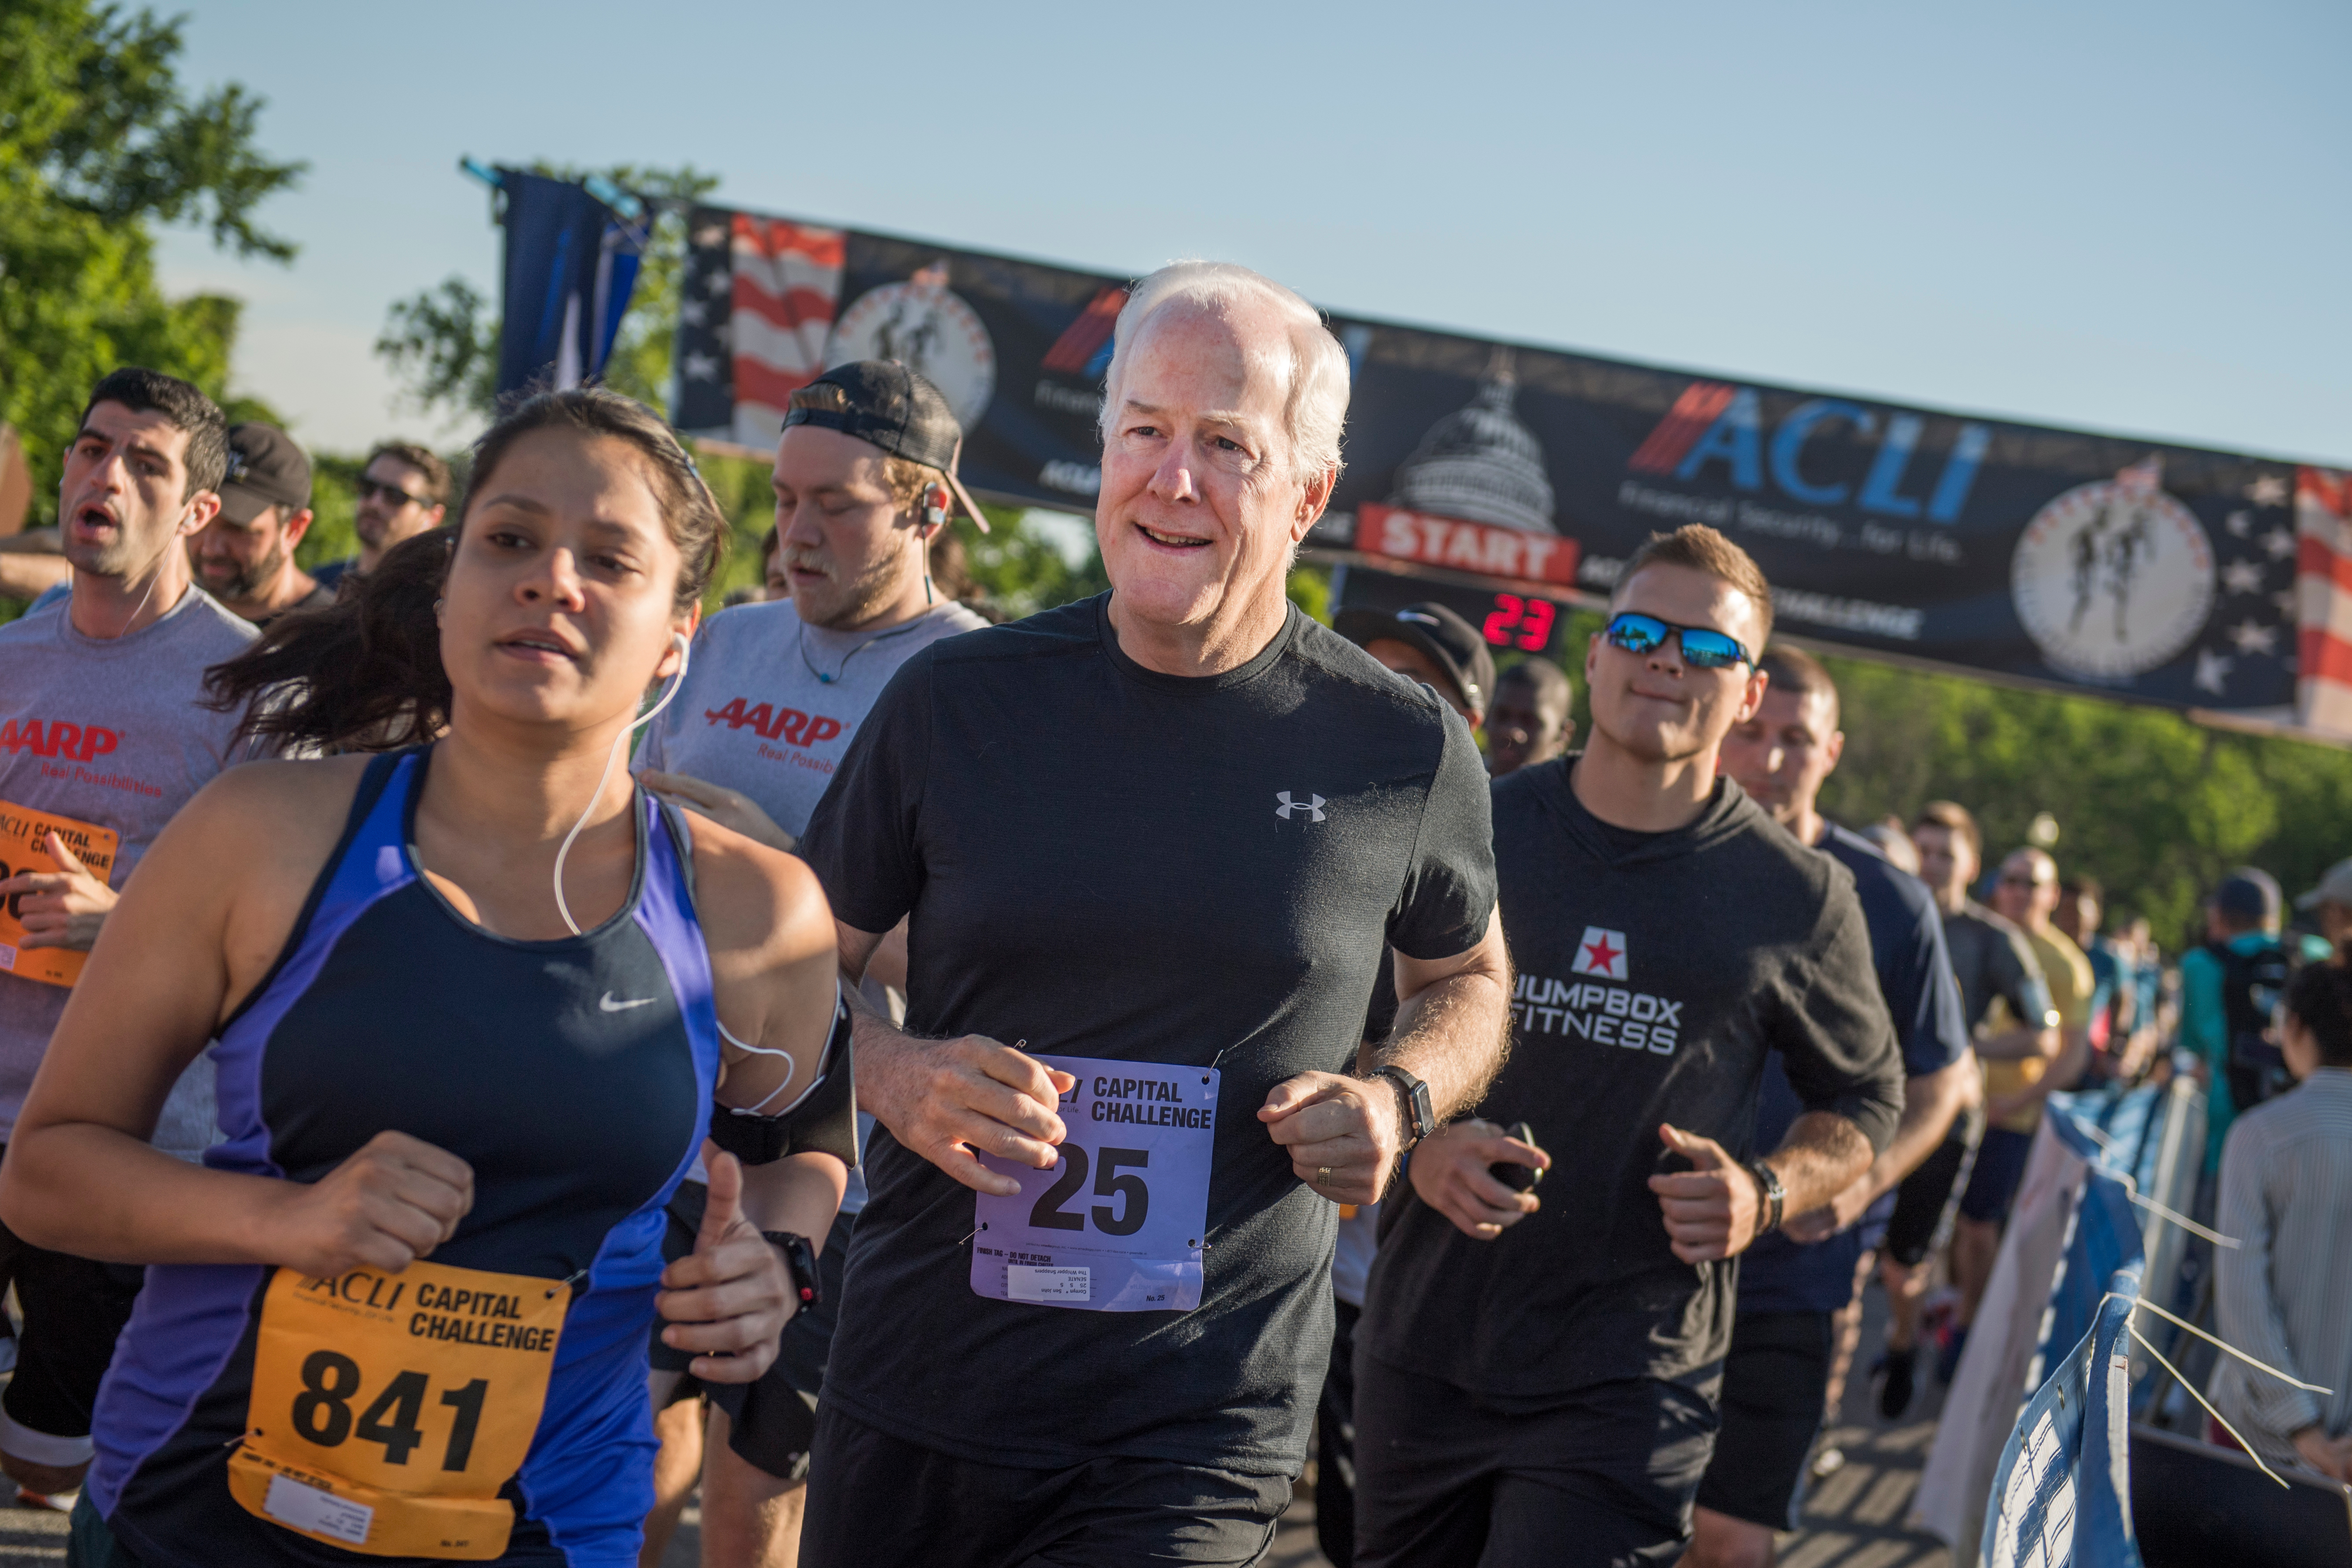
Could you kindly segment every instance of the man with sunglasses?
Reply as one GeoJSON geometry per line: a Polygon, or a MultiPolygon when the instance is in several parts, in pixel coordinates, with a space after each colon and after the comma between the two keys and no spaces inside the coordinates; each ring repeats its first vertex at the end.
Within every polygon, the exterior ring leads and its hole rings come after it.
{"type": "Polygon", "coordinates": [[[353,526],[361,545],[357,555],[321,564],[312,574],[322,587],[334,590],[346,574],[370,572],[391,547],[443,523],[452,479],[447,466],[429,449],[413,443],[387,442],[372,451],[356,485],[357,500],[353,526]]]}
{"type": "Polygon", "coordinates": [[[1628,560],[1585,665],[1591,721],[1584,751],[1496,780],[1492,795],[1500,906],[1517,960],[1513,1055],[1474,1114],[1423,1142],[1370,1279],[1357,1366],[1358,1565],[1667,1563],[1680,1556],[1717,1427],[1716,1403],[1730,1331],[1736,1256],[1782,1221],[1828,1204],[1866,1172],[1898,1124],[1904,1072],[1851,872],[1791,838],[1717,765],[1727,733],[1755,714],[1767,685],[1753,658],[1770,633],[1770,592],[1752,560],[1717,531],[1697,525],[1654,536],[1628,560]],[[1749,1149],[1764,1063],[1777,1050],[1802,1110],[1775,1150],[1749,1149]],[[1544,1163],[1501,1131],[1524,1121],[1549,1155],[1544,1201],[1498,1181],[1491,1165],[1544,1163]]]}

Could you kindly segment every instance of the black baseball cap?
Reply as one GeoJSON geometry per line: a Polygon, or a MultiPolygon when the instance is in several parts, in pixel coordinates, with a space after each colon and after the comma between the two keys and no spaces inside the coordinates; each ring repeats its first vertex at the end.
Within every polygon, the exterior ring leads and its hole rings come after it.
{"type": "Polygon", "coordinates": [[[1483,713],[1491,700],[1496,677],[1492,655],[1480,633],[1454,610],[1434,602],[1423,602],[1392,611],[1362,605],[1339,611],[1333,620],[1334,629],[1357,645],[1366,647],[1375,640],[1393,639],[1419,648],[1450,676],[1464,704],[1483,713]]]}
{"type": "Polygon", "coordinates": [[[872,444],[888,454],[939,470],[980,530],[989,530],[984,515],[954,474],[964,433],[943,395],[929,381],[901,362],[867,360],[835,366],[791,394],[783,427],[805,424],[832,429],[872,444]]]}
{"type": "Polygon", "coordinates": [[[2217,886],[2210,900],[2212,908],[2238,918],[2255,921],[2265,928],[2276,925],[2281,916],[2282,891],[2274,877],[2256,868],[2240,868],[2217,886]]]}
{"type": "Polygon", "coordinates": [[[227,433],[228,464],[226,478],[218,489],[222,515],[234,524],[247,524],[273,506],[298,511],[310,507],[311,472],[309,459],[298,444],[283,431],[265,424],[247,422],[231,427],[227,433]]]}

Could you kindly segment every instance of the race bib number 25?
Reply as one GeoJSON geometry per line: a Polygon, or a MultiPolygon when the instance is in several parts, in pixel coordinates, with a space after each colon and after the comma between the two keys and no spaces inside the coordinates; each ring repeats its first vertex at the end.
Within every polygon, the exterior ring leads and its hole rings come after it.
{"type": "Polygon", "coordinates": [[[365,1554],[457,1560],[490,1560],[505,1553],[513,1522],[513,1507],[498,1493],[521,1468],[538,1426],[571,1293],[562,1282],[417,1262],[393,1275],[362,1268],[333,1279],[312,1279],[281,1268],[268,1289],[257,1341],[246,1435],[228,1465],[231,1492],[247,1511],[305,1536],[365,1554]]]}
{"type": "Polygon", "coordinates": [[[970,1286],[978,1295],[1016,1302],[1104,1311],[1191,1310],[1201,1301],[1204,1233],[1220,1076],[1213,1068],[1043,1055],[1035,1059],[1077,1079],[1058,1109],[1068,1132],[1055,1168],[1042,1172],[982,1154],[983,1164],[1020,1180],[1024,1191],[1013,1198],[978,1194],[970,1286]]]}

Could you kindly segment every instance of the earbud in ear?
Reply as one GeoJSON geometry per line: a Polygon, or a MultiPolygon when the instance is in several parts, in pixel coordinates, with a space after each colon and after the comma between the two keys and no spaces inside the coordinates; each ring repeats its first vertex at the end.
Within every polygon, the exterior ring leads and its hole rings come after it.
{"type": "Polygon", "coordinates": [[[924,497],[924,523],[933,527],[942,526],[947,521],[948,494],[942,487],[932,486],[926,489],[924,497]]]}

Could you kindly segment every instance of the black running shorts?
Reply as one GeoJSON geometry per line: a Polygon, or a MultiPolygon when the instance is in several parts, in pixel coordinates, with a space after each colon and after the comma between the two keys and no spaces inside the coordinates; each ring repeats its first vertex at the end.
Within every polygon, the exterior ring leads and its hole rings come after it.
{"type": "Polygon", "coordinates": [[[91,1422],[95,1398],[145,1277],[142,1268],[97,1262],[28,1245],[0,1226],[0,1291],[13,1282],[24,1317],[15,1371],[0,1401],[0,1450],[36,1463],[64,1469],[88,1462],[92,1456],[91,1422]]]}
{"type": "Polygon", "coordinates": [[[1294,1491],[1290,1477],[1244,1474],[1172,1461],[1105,1456],[1063,1470],[997,1466],[943,1454],[889,1436],[827,1405],[821,1407],[800,1549],[803,1568],[1105,1568],[1108,1565],[1181,1563],[1244,1568],[1263,1557],[1294,1491]]]}
{"type": "Polygon", "coordinates": [[[1664,1568],[1683,1556],[1694,1498],[1715,1443],[1716,1413],[1697,1391],[1641,1377],[1599,1384],[1547,1403],[1501,1402],[1381,1363],[1359,1343],[1356,1397],[1357,1568],[1664,1568]]]}
{"type": "Polygon", "coordinates": [[[1738,1314],[1725,1370],[1716,1449],[1696,1499],[1700,1507],[1776,1531],[1795,1530],[1811,1447],[1824,1421],[1826,1391],[1834,1347],[1834,1314],[1822,1312],[1761,1312],[1738,1314]]]}

